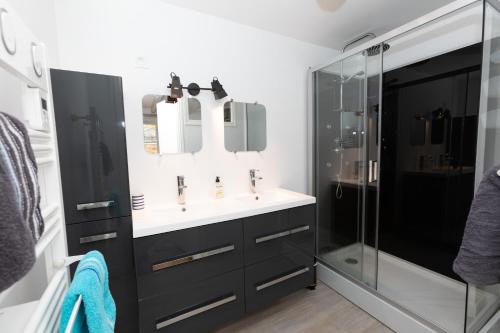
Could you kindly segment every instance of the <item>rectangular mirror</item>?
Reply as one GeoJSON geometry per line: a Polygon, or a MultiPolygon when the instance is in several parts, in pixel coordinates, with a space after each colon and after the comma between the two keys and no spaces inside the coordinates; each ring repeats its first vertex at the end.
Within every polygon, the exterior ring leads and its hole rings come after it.
{"type": "Polygon", "coordinates": [[[266,114],[266,109],[264,105],[253,103],[244,103],[231,101],[224,104],[223,112],[224,126],[225,149],[230,152],[253,151],[259,152],[265,150],[267,145],[266,114]]]}
{"type": "Polygon", "coordinates": [[[167,102],[167,95],[145,95],[142,100],[143,118],[144,148],[149,154],[169,154],[192,153],[200,151],[202,147],[201,104],[198,99],[192,97],[179,99],[177,103],[173,103],[167,102]]]}

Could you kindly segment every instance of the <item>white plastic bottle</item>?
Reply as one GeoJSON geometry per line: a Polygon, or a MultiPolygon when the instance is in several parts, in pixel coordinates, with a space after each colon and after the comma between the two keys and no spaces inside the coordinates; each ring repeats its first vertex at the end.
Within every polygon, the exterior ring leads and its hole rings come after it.
{"type": "Polygon", "coordinates": [[[215,195],[216,199],[219,199],[224,197],[224,186],[219,176],[216,176],[215,183],[215,195]]]}

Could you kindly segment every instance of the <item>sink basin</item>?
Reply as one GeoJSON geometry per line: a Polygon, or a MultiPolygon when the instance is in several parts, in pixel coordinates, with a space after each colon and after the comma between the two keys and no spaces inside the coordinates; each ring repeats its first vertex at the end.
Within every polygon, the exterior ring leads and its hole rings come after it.
{"type": "Polygon", "coordinates": [[[236,200],[247,203],[254,204],[269,204],[277,202],[285,201],[295,198],[291,194],[285,191],[280,191],[274,190],[276,191],[264,191],[252,194],[249,194],[236,197],[236,200]]]}
{"type": "Polygon", "coordinates": [[[208,224],[241,219],[250,216],[267,213],[274,211],[315,203],[315,198],[310,196],[278,188],[259,192],[255,194],[248,193],[240,196],[187,202],[185,205],[171,204],[153,207],[150,206],[143,210],[133,212],[133,224],[134,228],[133,232],[134,238],[147,236],[195,227],[208,224]]]}
{"type": "Polygon", "coordinates": [[[169,220],[179,219],[186,218],[192,218],[198,215],[204,215],[213,213],[217,212],[217,206],[209,202],[198,202],[194,203],[187,203],[184,205],[169,205],[168,207],[160,208],[153,208],[150,210],[150,214],[167,218],[169,220]]]}

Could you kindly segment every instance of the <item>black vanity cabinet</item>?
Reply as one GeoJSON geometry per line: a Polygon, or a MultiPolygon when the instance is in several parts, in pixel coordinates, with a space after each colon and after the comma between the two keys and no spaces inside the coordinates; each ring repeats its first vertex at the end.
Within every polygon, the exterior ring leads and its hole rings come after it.
{"type": "MultiPolygon", "coordinates": [[[[130,204],[122,84],[120,77],[51,69],[51,78],[59,153],[68,249],[69,255],[81,255],[93,250],[98,250],[103,254],[108,267],[110,289],[116,304],[117,312],[115,331],[122,333],[138,333],[137,316],[137,287],[134,264],[132,232],[132,222],[130,204]]],[[[69,267],[73,277],[77,263],[69,267]]]]}
{"type": "Polygon", "coordinates": [[[315,205],[308,205],[231,221],[223,222],[146,237],[134,238],[134,246],[139,302],[139,324],[141,333],[160,332],[188,332],[192,333],[209,332],[222,324],[239,318],[247,312],[256,310],[277,300],[297,290],[314,284],[314,265],[315,205]]]}
{"type": "Polygon", "coordinates": [[[60,162],[66,224],[86,222],[130,215],[130,203],[123,98],[121,77],[51,69],[51,76],[60,162]]]}

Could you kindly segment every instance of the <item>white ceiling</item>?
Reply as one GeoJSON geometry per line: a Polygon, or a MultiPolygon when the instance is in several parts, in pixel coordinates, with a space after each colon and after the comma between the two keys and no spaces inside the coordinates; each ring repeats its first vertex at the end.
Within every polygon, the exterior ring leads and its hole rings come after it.
{"type": "Polygon", "coordinates": [[[380,35],[429,12],[453,1],[451,0],[346,0],[342,6],[333,12],[322,10],[317,1],[324,3],[329,1],[336,2],[342,2],[342,0],[162,0],[168,3],[219,17],[314,44],[339,49],[348,41],[366,32],[371,32],[380,35]]]}

